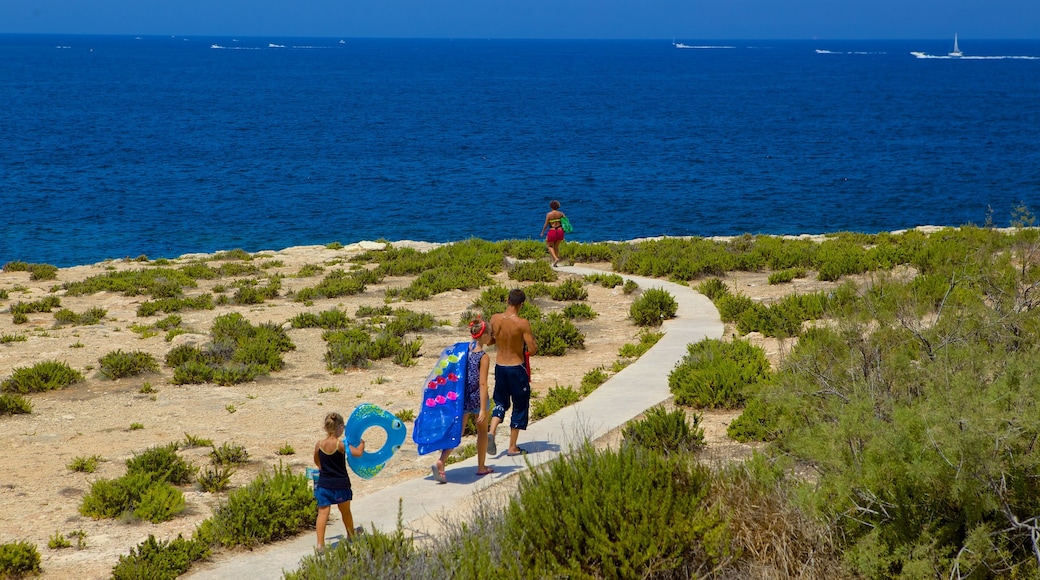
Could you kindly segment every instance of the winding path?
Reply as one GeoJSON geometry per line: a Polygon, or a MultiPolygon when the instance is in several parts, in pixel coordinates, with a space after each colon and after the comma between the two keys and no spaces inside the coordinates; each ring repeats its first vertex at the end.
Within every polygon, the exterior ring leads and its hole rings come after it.
{"type": "MultiPolygon", "coordinates": [[[[662,288],[678,301],[677,317],[662,324],[664,335],[647,353],[619,372],[581,401],[534,423],[521,436],[521,442],[527,451],[527,463],[538,465],[549,461],[576,444],[596,439],[669,398],[668,375],[687,352],[687,345],[708,338],[722,338],[723,328],[718,312],[710,300],[686,286],[660,280],[633,276],[622,276],[636,282],[642,288],[662,288]]],[[[399,504],[404,525],[413,530],[430,517],[454,509],[477,493],[527,468],[524,458],[502,454],[488,461],[496,470],[491,476],[476,478],[476,457],[448,466],[450,485],[436,485],[427,477],[406,481],[357,498],[351,506],[355,524],[390,532],[397,528],[399,504]]],[[[314,549],[314,533],[304,533],[294,539],[263,547],[251,552],[217,554],[213,559],[196,566],[181,578],[222,580],[226,578],[281,579],[285,570],[295,570],[303,557],[312,554],[314,549]]],[[[583,275],[604,272],[588,268],[570,266],[558,268],[562,272],[583,275]]],[[[507,430],[499,430],[499,448],[504,451],[507,430]]]]}

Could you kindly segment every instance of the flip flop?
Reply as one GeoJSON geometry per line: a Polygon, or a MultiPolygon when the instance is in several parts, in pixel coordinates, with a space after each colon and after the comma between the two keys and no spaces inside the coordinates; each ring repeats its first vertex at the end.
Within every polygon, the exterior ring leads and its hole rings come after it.
{"type": "Polygon", "coordinates": [[[494,471],[493,467],[488,466],[487,468],[486,466],[486,471],[482,472],[478,471],[476,474],[478,477],[488,475],[494,472],[494,471]]]}
{"type": "Polygon", "coordinates": [[[445,474],[439,471],[436,465],[432,465],[431,468],[433,479],[439,483],[445,484],[447,483],[447,479],[445,474]]]}
{"type": "Polygon", "coordinates": [[[527,452],[527,450],[522,448],[518,446],[519,451],[517,452],[512,452],[507,450],[507,451],[506,455],[512,457],[516,456],[525,455],[527,452]]]}

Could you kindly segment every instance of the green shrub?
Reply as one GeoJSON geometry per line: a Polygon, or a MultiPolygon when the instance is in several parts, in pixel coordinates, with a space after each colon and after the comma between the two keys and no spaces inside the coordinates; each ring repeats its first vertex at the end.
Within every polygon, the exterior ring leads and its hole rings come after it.
{"type": "Polygon", "coordinates": [[[359,318],[368,318],[380,316],[388,316],[393,313],[393,308],[388,305],[384,305],[376,307],[363,305],[358,307],[354,315],[359,318]]]}
{"type": "Polygon", "coordinates": [[[29,414],[32,410],[32,404],[30,400],[19,394],[5,394],[0,395],[0,416],[10,414],[29,414]]]}
{"type": "Polygon", "coordinates": [[[598,452],[587,445],[550,462],[542,469],[526,471],[521,475],[518,494],[506,509],[503,530],[507,545],[526,546],[519,553],[525,577],[633,578],[682,577],[682,570],[707,569],[727,555],[724,527],[720,517],[703,505],[709,489],[709,470],[683,460],[671,459],[630,446],[598,452]]]}
{"type": "Polygon", "coordinates": [[[197,533],[224,547],[244,546],[249,547],[290,537],[304,530],[312,528],[317,516],[317,507],[305,473],[295,475],[286,467],[276,467],[272,475],[265,472],[260,475],[247,486],[230,492],[227,501],[215,510],[214,516],[201,524],[197,533]]]}
{"type": "Polygon", "coordinates": [[[126,460],[127,474],[142,473],[150,474],[154,480],[166,481],[176,485],[182,485],[190,483],[198,469],[177,454],[179,443],[173,442],[168,444],[155,446],[126,460]]]}
{"type": "Polygon", "coordinates": [[[768,282],[770,285],[774,285],[786,283],[798,278],[806,278],[806,270],[803,268],[786,268],[788,269],[779,270],[770,274],[768,278],[768,282]]]}
{"type": "Polygon", "coordinates": [[[214,465],[233,466],[241,465],[248,462],[249,454],[243,445],[224,442],[219,448],[214,446],[210,454],[211,460],[214,465]]]}
{"type": "Polygon", "coordinates": [[[761,306],[749,297],[739,293],[735,294],[727,292],[718,296],[714,303],[716,307],[719,311],[721,320],[725,322],[735,322],[739,320],[745,311],[753,310],[761,306]]]}
{"type": "Polygon", "coordinates": [[[185,438],[183,442],[177,446],[185,449],[201,447],[211,447],[213,444],[211,439],[205,438],[187,433],[185,433],[185,438]]]}
{"type": "Polygon", "coordinates": [[[99,462],[104,461],[104,458],[97,454],[89,456],[77,456],[67,465],[67,469],[74,472],[93,473],[96,471],[99,462]]]}
{"type": "Polygon", "coordinates": [[[10,311],[15,318],[15,324],[28,321],[27,314],[34,313],[50,312],[55,308],[60,307],[61,303],[60,299],[56,296],[47,296],[39,300],[26,303],[20,301],[14,304],[10,307],[10,311]]]}
{"type": "Polygon", "coordinates": [[[233,466],[215,465],[204,468],[197,477],[197,482],[201,490],[205,492],[214,493],[221,492],[227,490],[230,485],[230,480],[236,470],[233,466]]]}
{"type": "Polygon", "coordinates": [[[173,580],[188,571],[193,563],[209,557],[210,549],[205,542],[197,539],[187,540],[181,535],[170,541],[157,540],[154,535],[149,534],[148,538],[136,547],[131,549],[129,555],[121,556],[112,571],[112,580],[173,580]]]}
{"type": "Polygon", "coordinates": [[[744,443],[756,441],[771,441],[776,438],[779,428],[778,409],[772,409],[759,397],[751,397],[740,416],[732,421],[727,428],[727,436],[737,441],[744,443]]]}
{"type": "Polygon", "coordinates": [[[415,417],[415,411],[412,409],[402,409],[394,414],[397,418],[403,422],[409,422],[414,421],[415,417]]]}
{"type": "Polygon", "coordinates": [[[366,289],[366,276],[362,274],[348,273],[340,269],[336,269],[327,274],[319,284],[313,287],[303,288],[293,296],[293,300],[300,302],[312,301],[318,299],[360,294],[366,289]]]}
{"type": "Polygon", "coordinates": [[[49,538],[48,543],[48,548],[53,549],[61,549],[71,547],[71,543],[64,535],[59,532],[55,532],[55,534],[49,538]]]}
{"type": "Polygon", "coordinates": [[[175,347],[168,352],[165,358],[165,366],[172,368],[176,368],[188,362],[197,362],[201,363],[206,361],[206,357],[202,350],[196,346],[187,344],[183,344],[175,347]]]}
{"type": "Polygon", "coordinates": [[[508,278],[522,282],[526,281],[537,282],[551,282],[557,280],[558,275],[549,262],[542,260],[537,260],[533,261],[523,261],[515,263],[508,271],[508,278]]]}
{"type": "Polygon", "coordinates": [[[566,306],[562,311],[563,316],[572,320],[588,320],[594,318],[599,315],[592,309],[592,307],[585,303],[574,303],[566,306]]]}
{"type": "Polygon", "coordinates": [[[84,379],[81,373],[71,368],[67,363],[54,361],[44,361],[29,367],[14,368],[11,376],[0,385],[0,391],[10,393],[25,394],[41,392],[65,388],[84,379]]]}
{"type": "Polygon", "coordinates": [[[197,297],[187,298],[171,297],[142,302],[137,309],[137,315],[141,317],[151,316],[161,312],[170,313],[188,309],[201,310],[211,310],[215,308],[212,295],[207,293],[197,297]]]}
{"type": "Polygon", "coordinates": [[[27,336],[20,334],[8,334],[0,334],[0,344],[6,344],[14,342],[23,342],[27,341],[27,336]]]}
{"type": "Polygon", "coordinates": [[[350,317],[344,312],[336,308],[316,313],[304,312],[297,315],[290,320],[290,325],[294,328],[320,328],[329,329],[346,328],[351,325],[350,317]]]}
{"type": "Polygon", "coordinates": [[[632,293],[639,289],[638,284],[634,280],[628,279],[623,285],[623,293],[627,295],[632,293]]]}
{"type": "Polygon", "coordinates": [[[597,274],[586,275],[584,278],[587,282],[593,283],[597,283],[606,288],[614,288],[623,285],[625,281],[620,275],[616,274],[597,273],[597,274]]]}
{"type": "Polygon", "coordinates": [[[156,483],[147,488],[141,496],[133,511],[136,518],[154,523],[159,523],[171,520],[177,514],[183,511],[186,505],[182,492],[168,483],[156,483]]]}
{"type": "Polygon", "coordinates": [[[602,366],[592,369],[584,374],[581,382],[580,393],[582,397],[586,396],[608,380],[610,378],[602,366]]]}
{"type": "Polygon", "coordinates": [[[179,327],[182,321],[182,317],[179,315],[173,314],[162,319],[156,322],[155,326],[160,329],[165,331],[169,331],[179,327]]]}
{"type": "Polygon", "coordinates": [[[691,426],[684,411],[680,409],[666,412],[662,406],[649,408],[642,419],[631,421],[622,428],[622,434],[625,443],[666,453],[685,452],[693,452],[703,448],[705,444],[703,429],[699,426],[701,417],[695,414],[691,426]]]}
{"type": "Polygon", "coordinates": [[[213,381],[215,373],[213,368],[204,362],[194,361],[190,360],[181,364],[175,368],[172,381],[173,384],[201,384],[213,381]]]}
{"type": "Polygon", "coordinates": [[[30,272],[30,280],[39,281],[54,280],[57,276],[58,269],[55,265],[45,264],[28,263],[21,261],[13,261],[4,264],[3,271],[7,272],[16,271],[23,271],[30,272]]]}
{"type": "Polygon", "coordinates": [[[759,382],[768,378],[769,364],[762,349],[742,340],[729,342],[713,339],[705,339],[688,347],[688,353],[669,375],[669,386],[677,405],[705,408],[737,408],[743,406],[749,390],[756,388],[759,382]]]}
{"type": "Polygon", "coordinates": [[[633,303],[630,308],[630,316],[638,326],[659,326],[664,320],[674,318],[677,312],[678,304],[670,293],[662,289],[651,288],[644,291],[633,303]]]}
{"type": "Polygon", "coordinates": [[[585,300],[588,296],[588,292],[583,286],[580,280],[571,278],[560,284],[550,288],[550,294],[553,300],[558,301],[566,301],[585,300]]]}
{"type": "Polygon", "coordinates": [[[637,344],[627,343],[620,348],[618,356],[624,358],[639,358],[657,343],[664,335],[662,332],[654,332],[644,328],[638,335],[639,341],[637,344]]]}
{"type": "Polygon", "coordinates": [[[77,325],[89,325],[96,324],[107,315],[107,311],[103,308],[95,307],[89,309],[81,314],[77,314],[70,309],[64,308],[54,313],[56,325],[66,324],[77,325]]]}
{"type": "Polygon", "coordinates": [[[574,348],[583,349],[585,337],[570,320],[560,313],[554,312],[541,319],[531,319],[532,332],[539,349],[538,354],[548,356],[563,356],[568,348],[574,348]]]}
{"type": "Polygon", "coordinates": [[[284,456],[291,455],[295,454],[295,448],[287,442],[275,452],[276,454],[284,456]]]}
{"type": "Polygon", "coordinates": [[[729,289],[722,280],[715,278],[710,278],[703,281],[697,285],[696,290],[705,296],[710,300],[715,302],[723,296],[729,294],[729,289]]]}
{"type": "Polygon", "coordinates": [[[303,278],[317,276],[326,270],[323,266],[315,264],[304,264],[294,277],[303,278]]]}
{"type": "Polygon", "coordinates": [[[549,416],[561,409],[579,401],[581,395],[570,386],[561,387],[557,386],[550,388],[547,395],[536,400],[531,407],[531,420],[537,420],[549,416]]]}
{"type": "Polygon", "coordinates": [[[0,575],[4,578],[19,578],[28,574],[38,574],[41,570],[40,566],[41,558],[35,544],[23,541],[0,543],[0,575]]]}
{"type": "Polygon", "coordinates": [[[162,481],[157,482],[153,480],[152,474],[144,472],[134,472],[115,479],[100,479],[93,482],[90,490],[83,498],[79,510],[82,515],[98,519],[105,519],[118,517],[126,513],[132,513],[145,491],[154,484],[169,485],[162,481]]]}
{"type": "Polygon", "coordinates": [[[117,379],[141,374],[147,372],[159,372],[159,364],[151,354],[143,351],[137,351],[126,353],[120,350],[116,350],[105,355],[99,359],[99,373],[109,379],[117,379]]]}

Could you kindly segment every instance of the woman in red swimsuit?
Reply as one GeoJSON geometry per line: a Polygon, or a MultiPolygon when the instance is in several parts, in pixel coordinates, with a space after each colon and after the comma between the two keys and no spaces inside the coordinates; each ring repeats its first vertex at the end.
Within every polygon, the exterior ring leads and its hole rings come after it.
{"type": "Polygon", "coordinates": [[[559,211],[560,204],[556,199],[550,202],[551,211],[546,214],[545,222],[540,235],[545,235],[547,247],[553,261],[551,266],[555,267],[560,260],[559,251],[560,245],[564,239],[564,232],[560,219],[566,216],[563,212],[559,211]]]}

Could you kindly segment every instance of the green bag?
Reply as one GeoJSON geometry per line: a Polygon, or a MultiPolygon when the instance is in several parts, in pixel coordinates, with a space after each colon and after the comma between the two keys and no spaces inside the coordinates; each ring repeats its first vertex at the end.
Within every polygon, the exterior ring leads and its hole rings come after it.
{"type": "Polygon", "coordinates": [[[571,223],[565,215],[564,217],[560,218],[561,226],[565,233],[571,233],[573,230],[571,223]]]}

